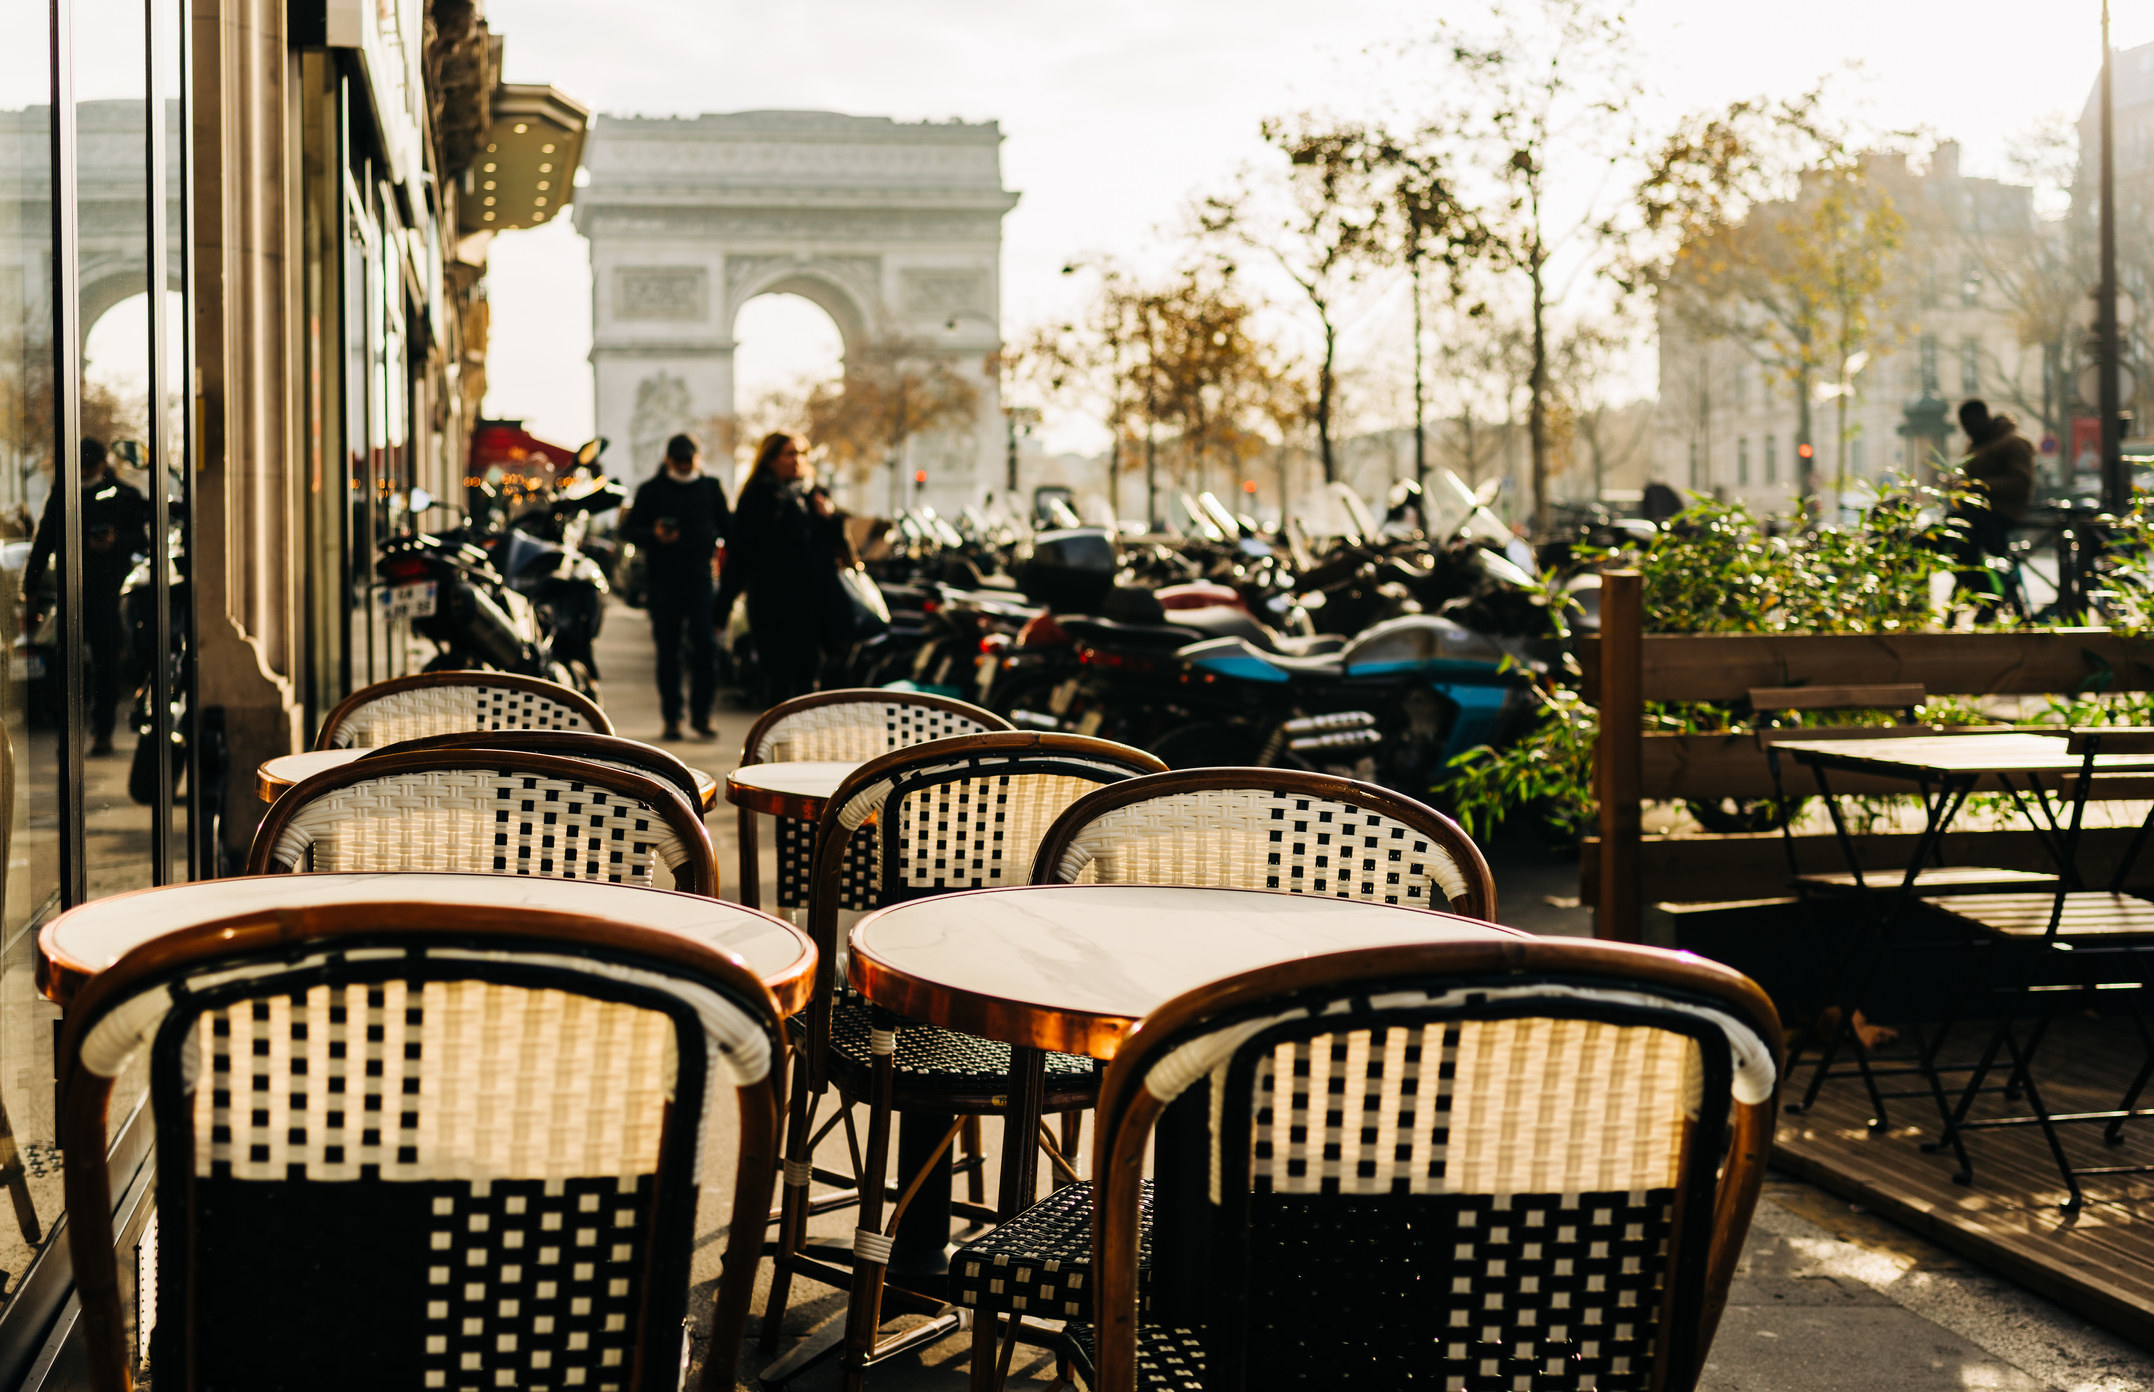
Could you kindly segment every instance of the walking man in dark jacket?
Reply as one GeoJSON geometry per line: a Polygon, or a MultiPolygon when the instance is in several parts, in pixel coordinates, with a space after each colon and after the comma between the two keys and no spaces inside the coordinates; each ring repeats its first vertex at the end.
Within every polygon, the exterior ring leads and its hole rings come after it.
{"type": "Polygon", "coordinates": [[[681,739],[681,650],[685,642],[689,665],[688,717],[698,738],[715,738],[710,719],[716,684],[714,617],[714,570],[722,563],[724,543],[730,520],[726,496],[720,480],[701,471],[700,443],[684,432],[669,439],[660,471],[639,487],[623,528],[624,538],[646,551],[649,610],[657,652],[657,676],[666,740],[681,739]]]}
{"type": "MultiPolygon", "coordinates": [[[[150,551],[151,507],[142,493],[119,478],[103,442],[87,437],[80,442],[81,572],[82,630],[92,669],[90,716],[93,755],[111,755],[119,701],[122,695],[125,627],[121,610],[121,590],[138,554],[150,551]]],[[[57,494],[48,501],[37,528],[24,572],[23,591],[25,608],[37,609],[40,579],[58,555],[61,542],[61,510],[57,494]]]]}

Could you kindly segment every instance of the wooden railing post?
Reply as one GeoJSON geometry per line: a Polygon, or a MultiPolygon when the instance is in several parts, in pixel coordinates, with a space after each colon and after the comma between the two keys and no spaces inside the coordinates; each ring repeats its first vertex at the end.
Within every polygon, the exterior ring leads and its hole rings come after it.
{"type": "Polygon", "coordinates": [[[1595,779],[1599,808],[1599,880],[1594,930],[1598,938],[1635,943],[1642,938],[1642,907],[1639,896],[1638,854],[1641,833],[1642,673],[1642,576],[1634,570],[1611,570],[1602,575],[1599,713],[1595,779]]]}

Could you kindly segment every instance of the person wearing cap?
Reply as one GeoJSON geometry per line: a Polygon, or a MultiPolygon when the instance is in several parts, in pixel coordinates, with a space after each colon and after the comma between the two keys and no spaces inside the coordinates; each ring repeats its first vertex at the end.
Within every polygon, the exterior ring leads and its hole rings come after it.
{"type": "Polygon", "coordinates": [[[699,442],[684,432],[670,438],[659,471],[639,487],[622,528],[623,537],[646,553],[649,612],[657,654],[657,678],[666,740],[680,740],[683,711],[681,658],[685,647],[688,670],[686,713],[698,738],[715,738],[711,717],[717,678],[714,621],[714,571],[722,564],[724,542],[731,521],[722,482],[702,470],[699,442]]]}

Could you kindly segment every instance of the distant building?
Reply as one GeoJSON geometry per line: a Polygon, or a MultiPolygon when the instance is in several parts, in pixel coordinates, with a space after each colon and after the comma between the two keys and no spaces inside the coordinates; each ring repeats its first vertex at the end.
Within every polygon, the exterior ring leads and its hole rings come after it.
{"type": "MultiPolygon", "coordinates": [[[[1939,145],[1925,170],[1888,169],[1883,176],[1910,226],[1890,278],[1908,291],[1902,310],[1907,335],[1874,343],[1849,399],[1843,457],[1837,403],[1816,393],[1830,382],[1830,367],[1812,377],[1811,437],[1818,490],[1829,508],[1841,483],[1852,489],[1932,462],[1913,457],[1899,432],[1907,403],[1929,391],[1949,404],[1980,395],[2002,410],[2037,415],[2052,377],[2041,343],[2022,343],[2022,309],[1992,268],[2009,261],[2032,239],[2043,235],[2030,188],[1961,175],[1956,143],[1939,145]]],[[[1652,473],[1680,489],[1739,501],[1767,514],[1793,512],[1799,475],[1800,415],[1795,384],[1748,343],[1732,337],[1702,338],[1674,295],[1667,295],[1658,310],[1660,389],[1652,473]]],[[[1954,426],[1944,452],[1952,458],[1965,447],[1954,426]]]]}

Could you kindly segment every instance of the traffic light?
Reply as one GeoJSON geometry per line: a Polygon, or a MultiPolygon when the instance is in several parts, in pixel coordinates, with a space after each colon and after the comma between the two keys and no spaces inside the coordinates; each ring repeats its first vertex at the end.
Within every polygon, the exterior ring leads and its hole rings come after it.
{"type": "Polygon", "coordinates": [[[924,485],[928,476],[924,469],[919,469],[914,471],[913,480],[916,485],[924,485]]]}
{"type": "Polygon", "coordinates": [[[1255,480],[1245,480],[1242,487],[1245,494],[1254,495],[1257,491],[1258,486],[1255,480]]]}
{"type": "Polygon", "coordinates": [[[1799,457],[1806,460],[1811,459],[1814,455],[1813,446],[1808,442],[1803,442],[1798,445],[1797,450],[1799,457]]]}

